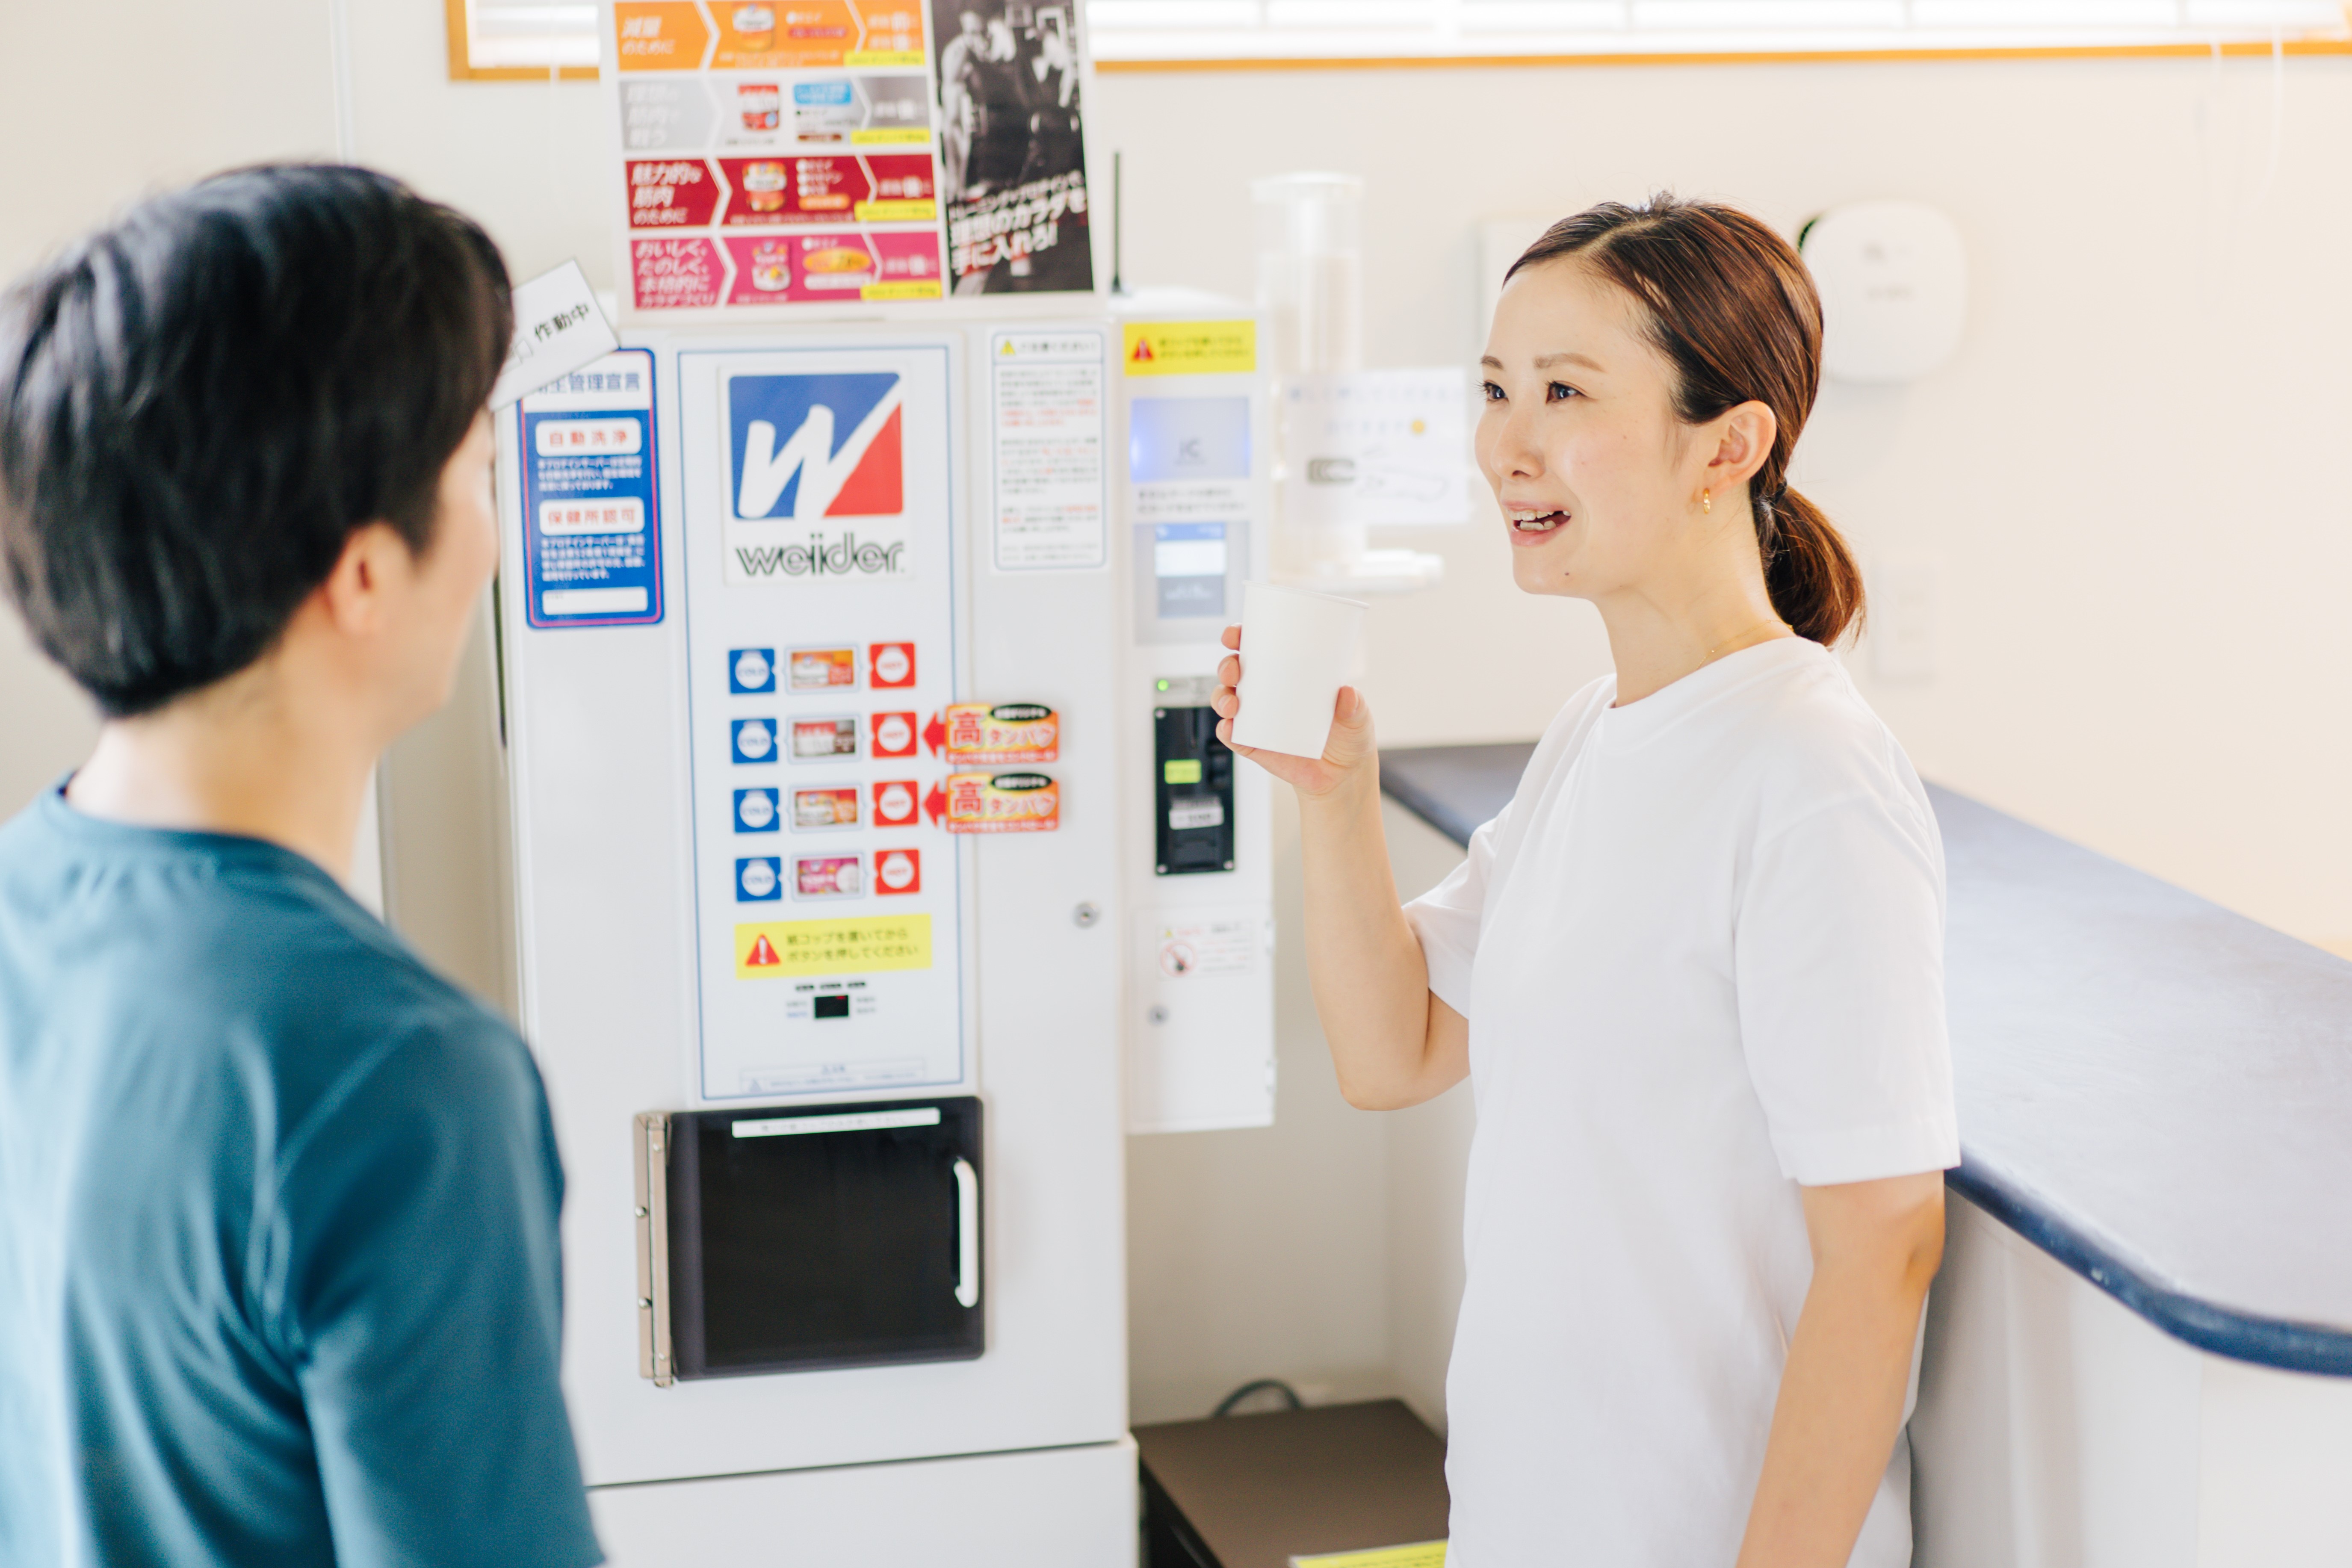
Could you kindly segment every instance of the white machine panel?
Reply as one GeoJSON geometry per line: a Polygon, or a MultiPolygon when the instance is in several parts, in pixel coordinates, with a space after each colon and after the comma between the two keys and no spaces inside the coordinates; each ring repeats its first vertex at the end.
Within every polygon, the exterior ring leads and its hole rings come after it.
{"type": "Polygon", "coordinates": [[[957,697],[961,662],[957,587],[963,526],[957,489],[958,339],[679,353],[677,362],[697,882],[701,1094],[711,1100],[955,1086],[967,1081],[968,998],[962,859],[957,840],[924,821],[923,797],[940,773],[922,755],[925,721],[957,697]]]}

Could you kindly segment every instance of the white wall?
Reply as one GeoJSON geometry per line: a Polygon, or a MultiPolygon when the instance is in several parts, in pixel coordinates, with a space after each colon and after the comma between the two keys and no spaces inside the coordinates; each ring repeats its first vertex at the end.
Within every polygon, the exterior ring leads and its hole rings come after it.
{"type": "MultiPolygon", "coordinates": [[[[1118,74],[1097,81],[1089,135],[1126,153],[1129,279],[1248,291],[1251,175],[1314,166],[1359,172],[1370,181],[1369,362],[1391,366],[1460,360],[1474,350],[1476,220],[1673,187],[1739,202],[1786,228],[1842,200],[1902,195],[1943,205],[1968,236],[1976,279],[1970,334],[1957,363],[1906,390],[1829,389],[1799,455],[1798,478],[1875,562],[1941,561],[1942,668],[1935,680],[1897,686],[1856,669],[1927,773],[2304,936],[2352,943],[2351,530],[2335,453],[2352,415],[2352,300],[2339,277],[2352,235],[2352,61],[2286,61],[2275,163],[2266,60],[1118,74]]],[[[1131,1172],[1137,1417],[1193,1414],[1244,1377],[1286,1373],[1336,1395],[1402,1389],[1430,1412],[1449,1306],[1444,1225],[1467,1112],[1453,1100],[1401,1118],[1363,1116],[1338,1102],[1298,972],[1296,865],[1286,860],[1280,1118],[1273,1131],[1135,1141],[1131,1172]]],[[[22,148],[0,216],[0,268],[10,270],[139,191],[228,163],[332,150],[324,7],[310,0],[133,1],[112,28],[139,46],[78,57],[71,8],[16,6],[0,62],[0,127],[22,148]]],[[[524,277],[574,254],[600,284],[610,277],[593,85],[448,83],[440,6],[352,5],[352,118],[359,154],[482,216],[524,277]]],[[[1605,667],[1605,647],[1583,606],[1517,596],[1493,522],[1395,539],[1449,557],[1443,588],[1378,606],[1370,689],[1390,744],[1532,737],[1566,693],[1605,667]]],[[[475,684],[465,705],[394,756],[386,813],[394,905],[426,951],[494,996],[502,984],[494,710],[475,684]]],[[[9,629],[0,639],[0,811],[9,810],[78,756],[89,730],[80,704],[9,629]]],[[[1432,877],[1446,853],[1424,840],[1397,853],[1432,877]]]]}
{"type": "MultiPolygon", "coordinates": [[[[2273,168],[2271,62],[2178,60],[1120,75],[1104,79],[1091,132],[1126,154],[1129,277],[1246,291],[1252,279],[1249,177],[1288,168],[1337,168],[1368,179],[1368,363],[1405,365],[1462,359],[1475,342],[1473,223],[1495,215],[1557,213],[1664,186],[1740,203],[1787,230],[1834,203],[1895,195],[1936,203],[1962,226],[1975,275],[1970,331],[1958,363],[1909,389],[1830,388],[1798,455],[1797,478],[1873,559],[1941,558],[1943,674],[1931,683],[1864,682],[1927,773],[2303,936],[2352,940],[2352,510],[2336,456],[2352,417],[2352,299],[2339,279],[2352,232],[2352,61],[2288,59],[2273,168]]],[[[1448,549],[1451,576],[1441,591],[1379,607],[1370,688],[1384,739],[1412,742],[1527,737],[1604,657],[1581,606],[1530,604],[1512,592],[1491,527],[1477,537],[1403,534],[1397,542],[1448,549]]]]}

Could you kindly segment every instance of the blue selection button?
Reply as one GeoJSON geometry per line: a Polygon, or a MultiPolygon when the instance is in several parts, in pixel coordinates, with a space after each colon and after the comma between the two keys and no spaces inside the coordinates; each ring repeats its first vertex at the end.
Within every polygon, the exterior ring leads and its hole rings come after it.
{"type": "Polygon", "coordinates": [[[767,694],[775,691],[775,663],[772,648],[743,648],[730,651],[730,689],[731,694],[767,694]]]}
{"type": "Polygon", "coordinates": [[[740,858],[735,862],[739,901],[776,901],[782,898],[782,886],[780,858],[761,857],[740,858]]]}
{"type": "Polygon", "coordinates": [[[780,827],[779,792],[772,788],[737,789],[733,794],[736,831],[748,833],[776,832],[780,827]]]}
{"type": "Polygon", "coordinates": [[[740,763],[763,763],[775,762],[778,755],[775,723],[767,718],[733,721],[730,726],[733,762],[740,763]]]}

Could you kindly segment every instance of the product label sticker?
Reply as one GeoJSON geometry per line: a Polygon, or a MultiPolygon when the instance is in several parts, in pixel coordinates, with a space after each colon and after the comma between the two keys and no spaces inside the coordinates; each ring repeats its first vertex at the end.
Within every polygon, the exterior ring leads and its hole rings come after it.
{"type": "Polygon", "coordinates": [[[871,686],[877,689],[911,688],[917,684],[916,649],[913,642],[872,643],[869,647],[869,679],[871,686]]]}
{"type": "Polygon", "coordinates": [[[875,890],[879,896],[916,895],[922,890],[919,850],[912,848],[882,850],[876,855],[875,890]]]}
{"type": "Polygon", "coordinates": [[[736,977],[741,979],[784,978],[930,968],[932,957],[931,916],[909,913],[835,920],[751,923],[735,927],[736,977]]]}
{"type": "Polygon", "coordinates": [[[1046,774],[1027,773],[995,774],[970,773],[951,774],[935,789],[928,805],[939,825],[952,833],[998,833],[1049,831],[1059,827],[1059,793],[1057,782],[1046,774]]]}
{"type": "Polygon", "coordinates": [[[743,788],[733,791],[735,828],[738,833],[772,833],[779,831],[781,815],[778,809],[778,791],[773,788],[743,788]]]}
{"type": "Polygon", "coordinates": [[[793,649],[789,655],[790,685],[793,692],[839,691],[856,688],[856,655],[854,647],[793,649]]]}
{"type": "Polygon", "coordinates": [[[1037,703],[982,704],[950,704],[926,727],[925,737],[932,752],[951,765],[984,763],[1042,763],[1058,760],[1058,716],[1052,708],[1037,703]]]}
{"type": "Polygon", "coordinates": [[[772,648],[756,647],[731,650],[730,656],[730,694],[767,694],[775,691],[775,671],[774,654],[772,648]]]}
{"type": "Polygon", "coordinates": [[[864,894],[863,857],[854,854],[795,858],[793,861],[794,897],[801,899],[856,898],[864,894]]]}
{"type": "Polygon", "coordinates": [[[730,731],[732,760],[738,763],[765,763],[776,761],[777,752],[774,724],[772,720],[761,718],[739,720],[730,722],[730,731]]]}
{"type": "Polygon", "coordinates": [[[533,628],[639,626],[658,623],[663,615],[657,487],[650,432],[653,374],[652,354],[640,349],[607,353],[520,400],[525,618],[533,628]]]}
{"type": "Polygon", "coordinates": [[[1257,371],[1255,321],[1245,320],[1159,322],[1129,322],[1122,325],[1124,374],[1130,377],[1196,374],[1251,374],[1257,371]]]}
{"type": "Polygon", "coordinates": [[[1246,973],[1256,968],[1262,956],[1271,952],[1271,935],[1264,915],[1202,912],[1168,916],[1155,930],[1158,968],[1162,977],[1174,979],[1185,976],[1246,973]]]}
{"type": "Polygon", "coordinates": [[[853,827],[859,824],[859,790],[853,785],[797,789],[793,791],[793,826],[796,831],[822,831],[853,827]]]}
{"type": "Polygon", "coordinates": [[[918,754],[920,737],[916,713],[894,711],[877,713],[873,717],[874,756],[877,758],[912,758],[918,754]]]}
{"type": "Polygon", "coordinates": [[[880,781],[872,785],[875,826],[887,827],[918,826],[921,816],[921,799],[917,782],[909,780],[880,781]]]}
{"type": "Polygon", "coordinates": [[[858,720],[853,716],[804,719],[794,719],[790,721],[792,758],[794,762],[823,761],[858,755],[858,720]]]}
{"type": "Polygon", "coordinates": [[[781,859],[774,857],[739,858],[735,862],[738,901],[749,902],[779,900],[782,895],[781,859]]]}

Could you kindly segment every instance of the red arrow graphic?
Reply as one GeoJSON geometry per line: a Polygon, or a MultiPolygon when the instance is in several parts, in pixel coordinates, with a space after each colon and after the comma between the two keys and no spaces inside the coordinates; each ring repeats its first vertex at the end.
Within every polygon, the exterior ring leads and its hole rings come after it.
{"type": "Polygon", "coordinates": [[[929,721],[923,732],[924,741],[929,747],[935,756],[940,755],[943,750],[946,735],[942,715],[936,710],[929,721]]]}
{"type": "Polygon", "coordinates": [[[935,781],[924,801],[924,808],[930,817],[934,826],[938,826],[947,813],[948,801],[942,785],[935,781]]]}

